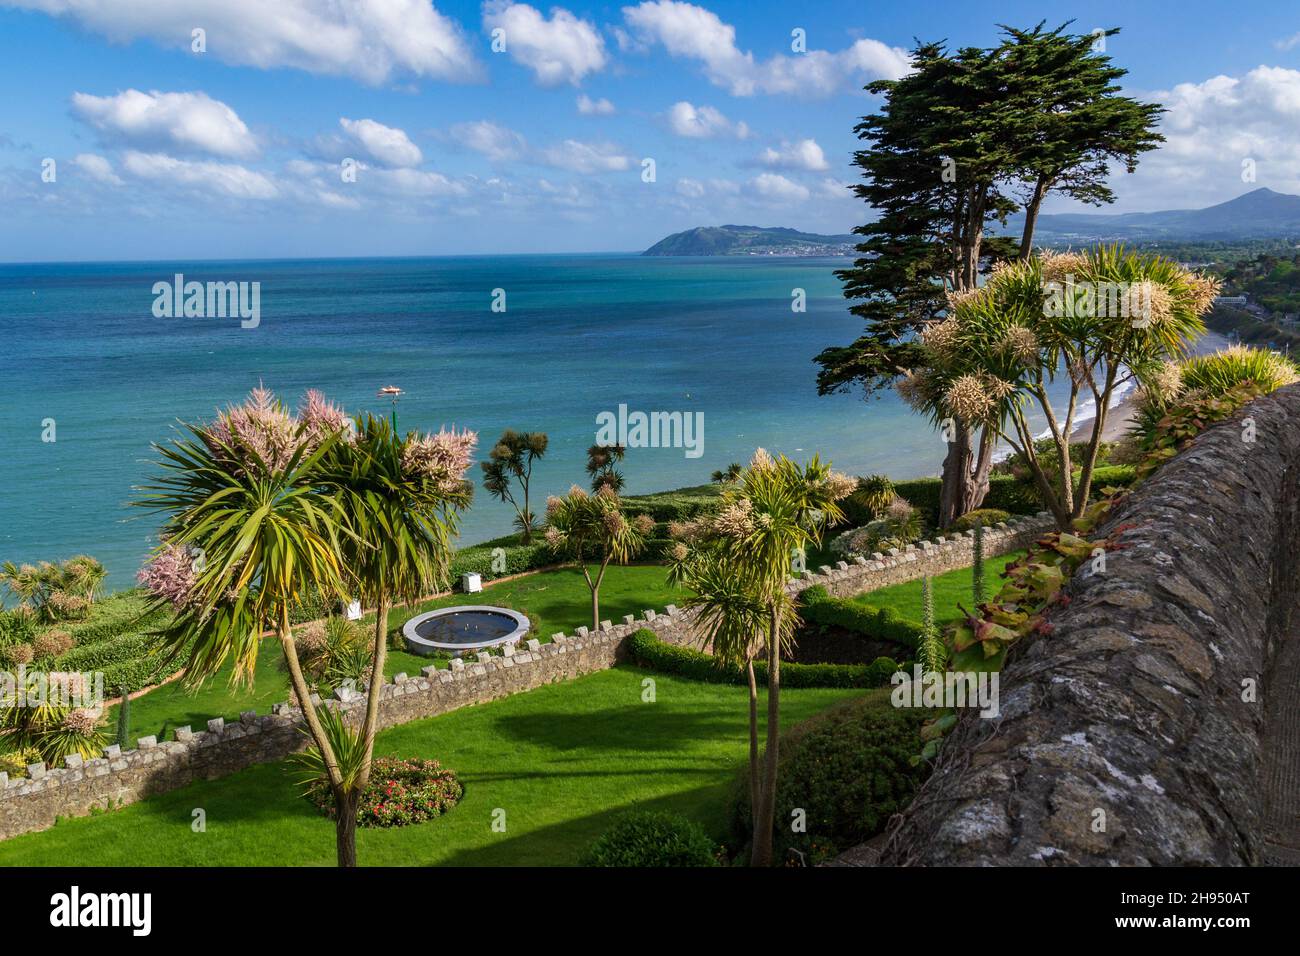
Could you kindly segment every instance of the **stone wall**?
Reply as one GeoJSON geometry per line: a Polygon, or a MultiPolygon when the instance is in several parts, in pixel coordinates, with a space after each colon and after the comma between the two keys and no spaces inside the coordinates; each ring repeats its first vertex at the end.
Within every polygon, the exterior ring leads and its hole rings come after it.
{"type": "Polygon", "coordinates": [[[1262,768],[1266,700],[1295,700],[1294,674],[1283,687],[1271,672],[1277,648],[1291,633],[1297,593],[1297,467],[1300,463],[1300,386],[1291,386],[1246,407],[1236,417],[1207,431],[1125,500],[1098,533],[1117,535],[1102,572],[1085,563],[1066,590],[1070,603],[1051,614],[1052,633],[1026,644],[1001,674],[1001,716],[987,720],[966,714],[943,747],[936,771],[882,846],[880,864],[1242,865],[1262,862],[1266,781],[1262,768]]]}
{"type": "MultiPolygon", "coordinates": [[[[29,777],[11,779],[0,773],[0,839],[52,826],[58,817],[79,816],[96,810],[128,804],[202,780],[218,778],[258,763],[279,760],[305,745],[300,712],[286,704],[276,704],[268,716],[247,712],[236,722],[210,719],[205,730],[177,729],[171,742],[142,737],[131,751],[109,746],[103,757],[89,760],[69,758],[64,768],[29,767],[29,777]]],[[[595,633],[582,626],[571,635],[556,634],[548,644],[530,639],[521,649],[507,645],[501,653],[482,652],[474,660],[454,659],[449,669],[426,668],[417,676],[398,674],[384,687],[379,722],[386,728],[609,668],[623,660],[625,639],[641,626],[653,629],[664,642],[697,645],[693,613],[670,606],[661,614],[649,609],[638,619],[629,614],[621,624],[605,621],[595,633]]],[[[792,593],[818,583],[840,597],[970,564],[972,537],[969,533],[910,546],[905,550],[825,567],[789,584],[792,593]]],[[[1022,548],[1047,526],[1042,516],[987,529],[984,549],[989,557],[1022,548]]],[[[365,707],[362,695],[343,693],[327,704],[358,720],[365,707]]]]}

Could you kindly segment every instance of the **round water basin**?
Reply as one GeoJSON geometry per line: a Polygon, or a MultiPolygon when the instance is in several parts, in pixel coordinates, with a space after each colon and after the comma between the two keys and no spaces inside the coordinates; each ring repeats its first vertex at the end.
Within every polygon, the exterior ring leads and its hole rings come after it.
{"type": "Polygon", "coordinates": [[[402,630],[408,651],[415,654],[427,656],[440,652],[449,652],[456,656],[486,647],[519,642],[526,636],[530,626],[528,618],[510,609],[488,606],[458,606],[439,609],[418,615],[407,621],[402,630]]]}

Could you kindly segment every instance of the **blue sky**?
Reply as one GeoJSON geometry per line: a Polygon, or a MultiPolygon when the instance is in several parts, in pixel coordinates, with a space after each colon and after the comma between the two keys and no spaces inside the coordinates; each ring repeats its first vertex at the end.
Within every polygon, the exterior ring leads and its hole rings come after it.
{"type": "Polygon", "coordinates": [[[572,3],[564,6],[412,0],[0,0],[0,73],[6,104],[0,122],[0,260],[390,255],[635,250],[691,225],[741,222],[840,233],[865,218],[865,207],[847,195],[855,119],[872,107],[862,83],[903,70],[914,38],[983,45],[996,41],[996,23],[1075,22],[1080,32],[1119,25],[1106,51],[1129,72],[1127,92],[1166,103],[1169,144],[1131,176],[1117,176],[1118,211],[1202,206],[1260,186],[1300,193],[1300,11],[1288,2],[1000,3],[995,7],[965,3],[572,3]],[[1253,160],[1256,181],[1242,182],[1242,161],[1253,160]],[[655,182],[642,182],[645,159],[655,160],[655,182]],[[794,30],[805,32],[806,51],[791,50],[794,30]],[[193,29],[204,29],[205,51],[193,51],[193,29]],[[355,181],[343,181],[343,161],[354,161],[355,181]],[[501,30],[505,51],[492,50],[492,30],[501,30]],[[41,179],[46,159],[53,159],[53,182],[41,179]]]}

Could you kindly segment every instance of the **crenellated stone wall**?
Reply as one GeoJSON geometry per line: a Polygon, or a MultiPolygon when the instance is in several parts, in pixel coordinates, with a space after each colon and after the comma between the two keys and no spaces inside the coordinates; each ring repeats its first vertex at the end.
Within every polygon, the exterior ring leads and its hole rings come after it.
{"type": "Polygon", "coordinates": [[[1298,863],[1300,712],[1296,706],[1300,660],[1294,617],[1300,580],[1300,427],[1299,384],[1258,400],[1204,434],[1124,500],[1096,536],[1115,535],[1103,570],[1086,562],[1067,586],[1068,605],[1053,610],[1051,633],[1026,644],[1001,674],[1001,715],[987,720],[966,713],[944,746],[934,773],[876,856],[864,851],[856,860],[891,865],[1247,865],[1287,859],[1298,863]]]}
{"type": "MultiPolygon", "coordinates": [[[[299,709],[277,703],[268,716],[246,711],[238,721],[208,720],[206,729],[178,728],[170,742],[141,737],[135,749],[124,751],[112,745],[97,759],[68,758],[64,768],[30,767],[28,777],[11,779],[0,773],[0,839],[53,826],[58,817],[81,816],[96,810],[128,804],[202,780],[218,778],[259,763],[281,759],[306,745],[299,709]]],[[[428,717],[609,668],[624,660],[624,639],[646,626],[668,643],[698,645],[693,612],[670,606],[662,613],[647,609],[640,618],[628,614],[620,624],[604,621],[596,632],[580,626],[572,635],[556,634],[546,644],[532,638],[521,647],[506,645],[500,653],[482,652],[473,659],[454,659],[448,669],[425,667],[418,676],[398,674],[382,688],[380,721],[382,728],[428,717]]],[[[964,566],[972,560],[972,535],[967,532],[820,569],[788,584],[792,594],[818,583],[837,596],[845,596],[964,566]]],[[[994,526],[985,532],[985,554],[991,557],[1022,548],[1049,526],[1043,515],[994,526]]],[[[347,717],[358,721],[365,708],[363,695],[342,691],[324,705],[341,708],[347,717]]]]}

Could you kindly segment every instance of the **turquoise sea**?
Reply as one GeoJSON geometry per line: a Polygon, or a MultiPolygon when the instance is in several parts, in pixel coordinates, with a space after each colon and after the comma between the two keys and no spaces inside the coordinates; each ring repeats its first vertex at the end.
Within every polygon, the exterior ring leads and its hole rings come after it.
{"type": "MultiPolygon", "coordinates": [[[[152,519],[126,504],[150,471],[151,443],[168,439],[177,420],[202,420],[262,382],[295,405],[305,389],[316,386],[350,410],[389,411],[376,390],[392,383],[405,391],[396,408],[401,429],[454,425],[477,430],[484,453],[504,427],[547,431],[552,447],[535,474],[535,499],[585,481],[583,452],[595,440],[597,415],[627,404],[629,411],[703,412],[703,454],[689,459],[682,448],[633,448],[623,466],[629,494],[706,482],[711,471],[748,458],[758,446],[804,459],[816,451],[850,473],[886,472],[898,478],[937,473],[945,449],[939,435],[892,396],[866,404],[858,395],[817,396],[813,358],[825,346],[850,342],[862,325],[849,311],[832,271],[846,260],[762,258],[646,258],[630,255],[0,265],[0,316],[5,333],[0,362],[0,560],[30,561],[90,553],[106,563],[113,589],[127,586],[154,540],[152,519]],[[260,282],[260,325],[245,329],[237,318],[155,318],[153,285],[178,273],[189,280],[260,282]],[[807,310],[796,314],[791,306],[793,289],[806,290],[807,310]],[[496,289],[504,290],[506,312],[491,311],[496,289]]],[[[462,525],[463,544],[509,532],[512,511],[480,490],[462,525]]]]}

